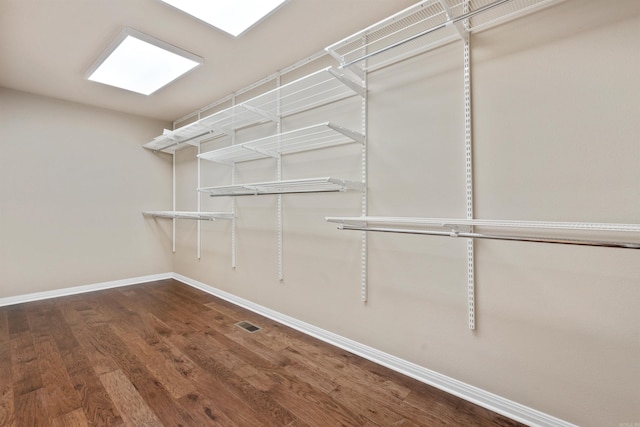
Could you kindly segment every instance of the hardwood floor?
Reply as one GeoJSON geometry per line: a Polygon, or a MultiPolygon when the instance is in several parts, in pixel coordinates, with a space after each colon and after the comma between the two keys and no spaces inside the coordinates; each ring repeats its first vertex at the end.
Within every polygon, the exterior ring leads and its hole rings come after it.
{"type": "Polygon", "coordinates": [[[397,426],[516,426],[520,424],[387,369],[173,280],[156,282],[0,308],[0,425],[13,427],[106,425],[113,426],[397,426]],[[263,329],[252,335],[233,324],[246,319],[263,329]]]}

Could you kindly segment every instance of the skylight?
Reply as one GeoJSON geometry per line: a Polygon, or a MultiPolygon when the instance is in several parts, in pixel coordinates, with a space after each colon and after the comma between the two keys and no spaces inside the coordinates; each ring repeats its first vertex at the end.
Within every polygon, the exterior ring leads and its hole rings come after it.
{"type": "Polygon", "coordinates": [[[124,89],[142,94],[149,95],[168,84],[203,62],[202,58],[140,32],[127,28],[111,44],[90,69],[88,73],[89,80],[124,89]]]}
{"type": "Polygon", "coordinates": [[[238,36],[270,13],[287,0],[161,0],[180,10],[222,30],[234,36],[238,36]]]}

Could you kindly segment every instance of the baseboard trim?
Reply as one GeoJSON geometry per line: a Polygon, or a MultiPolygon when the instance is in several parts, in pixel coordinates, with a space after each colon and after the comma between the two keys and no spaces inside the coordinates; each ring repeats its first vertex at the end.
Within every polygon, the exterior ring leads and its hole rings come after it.
{"type": "Polygon", "coordinates": [[[203,283],[179,274],[173,273],[172,277],[176,280],[273,320],[330,344],[437,388],[522,423],[534,427],[576,427],[575,425],[481,389],[378,350],[296,319],[203,283]]]}
{"type": "Polygon", "coordinates": [[[173,278],[174,274],[169,272],[160,274],[150,275],[124,279],[66,288],[49,291],[40,292],[10,297],[0,298],[0,307],[5,306],[41,300],[77,294],[126,286],[149,282],[166,279],[173,278]]]}

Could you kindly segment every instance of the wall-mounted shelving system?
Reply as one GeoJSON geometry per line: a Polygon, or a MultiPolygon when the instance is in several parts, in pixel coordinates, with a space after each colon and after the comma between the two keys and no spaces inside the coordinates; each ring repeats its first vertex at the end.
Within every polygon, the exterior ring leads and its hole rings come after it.
{"type": "Polygon", "coordinates": [[[462,41],[465,126],[466,219],[448,219],[446,224],[440,224],[441,218],[395,218],[362,216],[358,218],[326,218],[331,222],[338,222],[342,229],[355,230],[438,235],[467,238],[468,316],[470,330],[475,328],[475,292],[474,239],[488,238],[537,242],[583,244],[614,247],[637,248],[637,242],[579,239],[574,236],[541,237],[524,234],[483,234],[475,231],[473,227],[508,227],[518,230],[527,229],[581,232],[592,232],[597,228],[603,231],[615,231],[636,232],[638,225],[628,224],[569,223],[477,220],[474,215],[473,161],[471,95],[471,34],[485,30],[564,0],[425,0],[328,47],[326,51],[340,63],[341,68],[351,70],[353,74],[364,76],[370,72],[453,42],[462,41]],[[449,230],[433,230],[433,226],[449,230]]]}
{"type": "MultiPolygon", "coordinates": [[[[226,164],[233,167],[231,185],[198,188],[199,193],[205,193],[212,197],[231,196],[278,195],[278,278],[283,281],[283,255],[282,194],[341,192],[352,190],[362,191],[366,195],[366,176],[359,182],[328,177],[282,180],[282,156],[300,152],[327,148],[348,143],[358,143],[363,146],[362,165],[366,164],[366,126],[359,132],[341,126],[331,122],[325,122],[281,133],[281,119],[355,96],[366,99],[366,81],[348,73],[341,72],[332,67],[326,67],[287,84],[280,85],[279,77],[276,88],[234,106],[235,112],[239,108],[250,111],[277,124],[276,134],[270,136],[239,143],[232,141],[232,145],[198,155],[198,159],[226,164]],[[276,159],[276,181],[235,184],[235,165],[241,163],[266,158],[276,159]]],[[[362,122],[366,123],[364,100],[362,106],[362,122]]],[[[235,259],[235,241],[232,237],[232,259],[235,259]]],[[[367,198],[363,195],[363,206],[367,198]]],[[[204,119],[197,122],[203,123],[204,119]]]]}
{"type": "MultiPolygon", "coordinates": [[[[282,216],[282,194],[341,192],[352,190],[363,191],[363,206],[366,206],[366,175],[362,175],[364,181],[358,182],[328,177],[282,180],[282,156],[311,150],[322,149],[344,144],[357,143],[362,145],[362,164],[366,165],[366,80],[350,73],[331,67],[325,67],[284,85],[280,84],[280,72],[260,82],[262,84],[275,80],[277,87],[237,104],[233,94],[229,99],[233,105],[202,118],[199,111],[195,121],[173,130],[168,130],[143,146],[153,151],[174,154],[174,210],[175,204],[175,151],[191,146],[198,146],[198,194],[206,194],[212,197],[229,196],[278,195],[278,276],[283,281],[282,216]],[[286,132],[281,132],[281,119],[355,96],[362,98],[362,128],[360,132],[349,129],[332,122],[325,122],[286,132]],[[265,158],[276,159],[276,180],[256,183],[236,183],[235,164],[265,158]],[[200,183],[200,160],[206,160],[232,166],[232,185],[202,187],[200,183]],[[269,122],[276,124],[276,134],[267,137],[236,143],[236,131],[269,122]],[[201,143],[226,135],[230,137],[232,145],[201,154],[201,143]]],[[[211,218],[200,211],[200,197],[198,196],[198,211],[180,214],[175,211],[163,211],[161,216],[175,219],[184,218],[207,220],[211,218]]],[[[236,211],[234,200],[230,216],[232,223],[232,267],[235,268],[235,221],[236,211]]],[[[316,55],[298,64],[305,65],[321,56],[316,55]]],[[[200,227],[198,223],[198,259],[200,256],[200,227]]],[[[175,224],[174,220],[174,248],[175,252],[175,224]]],[[[286,69],[292,72],[297,66],[286,69]]]]}
{"type": "MultiPolygon", "coordinates": [[[[424,0],[326,48],[326,52],[339,62],[339,68],[326,67],[285,85],[280,84],[281,71],[249,87],[179,120],[181,122],[198,116],[193,122],[163,134],[145,145],[147,149],[175,154],[176,150],[190,146],[198,146],[198,193],[215,197],[278,194],[278,274],[282,281],[282,194],[359,190],[363,193],[360,217],[328,217],[327,221],[339,224],[340,229],[362,231],[362,265],[361,294],[363,302],[367,300],[367,232],[371,231],[465,238],[467,243],[467,264],[469,328],[475,330],[475,290],[474,239],[512,240],[640,249],[637,235],[640,225],[541,221],[504,221],[475,219],[474,212],[471,88],[471,35],[564,0],[424,0]],[[466,218],[418,218],[369,216],[367,202],[367,80],[368,73],[453,42],[461,42],[463,58],[465,174],[466,182],[466,218]],[[282,180],[282,156],[294,153],[331,147],[350,143],[361,144],[361,182],[356,182],[329,177],[282,180]],[[281,133],[281,119],[358,95],[361,100],[361,129],[357,131],[326,122],[281,133]],[[236,164],[268,158],[276,159],[276,180],[266,182],[236,183],[236,164]],[[231,166],[231,185],[204,187],[200,185],[200,163],[201,159],[231,166]],[[236,131],[265,123],[275,123],[275,134],[263,138],[241,142],[236,141],[236,131]],[[200,154],[202,143],[224,135],[230,136],[232,145],[200,154]],[[239,103],[235,102],[237,96],[274,80],[277,87],[239,103]],[[229,101],[233,105],[202,118],[200,113],[229,101]],[[621,239],[612,239],[610,233],[621,233],[621,239]],[[604,233],[603,238],[594,238],[592,233],[604,233]]],[[[159,211],[146,213],[154,216],[211,220],[214,213],[200,212],[200,196],[197,212],[175,212],[175,159],[174,155],[174,211],[159,211]]],[[[221,213],[221,218],[232,219],[232,266],[235,267],[235,198],[231,213],[221,213]]],[[[318,54],[285,70],[290,72],[322,56],[318,54]]]]}

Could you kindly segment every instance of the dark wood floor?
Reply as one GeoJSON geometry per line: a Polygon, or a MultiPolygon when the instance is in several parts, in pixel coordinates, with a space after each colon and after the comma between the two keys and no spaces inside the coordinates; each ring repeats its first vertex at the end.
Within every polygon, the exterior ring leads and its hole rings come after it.
{"type": "Polygon", "coordinates": [[[0,308],[0,425],[12,427],[109,425],[144,426],[380,426],[515,426],[519,424],[389,370],[175,281],[167,280],[157,282],[0,308]],[[243,319],[262,327],[261,331],[251,334],[233,325],[243,319]]]}

